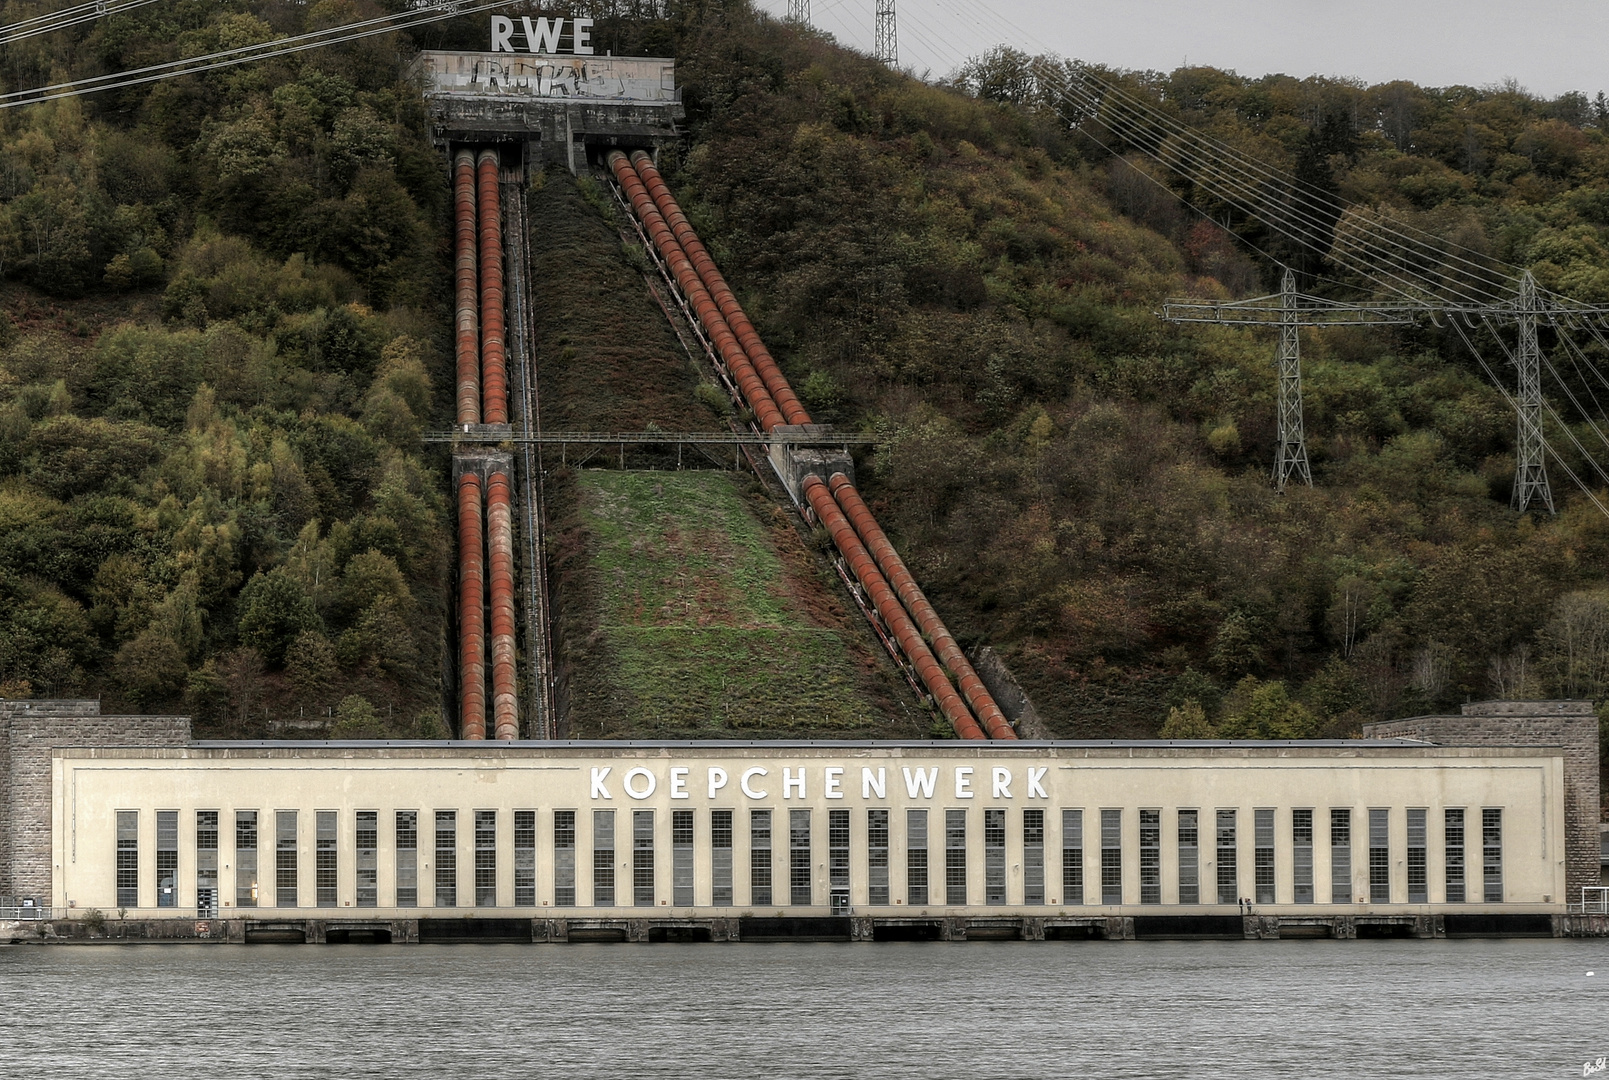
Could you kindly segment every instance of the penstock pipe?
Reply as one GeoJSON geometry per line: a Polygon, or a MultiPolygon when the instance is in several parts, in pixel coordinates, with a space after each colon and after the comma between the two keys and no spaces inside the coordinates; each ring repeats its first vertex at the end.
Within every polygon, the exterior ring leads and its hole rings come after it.
{"type": "Polygon", "coordinates": [[[483,424],[509,424],[508,385],[505,340],[505,296],[499,182],[499,160],[496,150],[484,150],[479,154],[477,169],[479,220],[481,355],[483,398],[483,424]]]}
{"type": "Polygon", "coordinates": [[[482,488],[480,478],[475,472],[466,472],[460,476],[458,487],[460,583],[459,601],[460,649],[460,736],[472,740],[485,739],[485,704],[484,581],[482,503],[482,488]]]}
{"type": "Polygon", "coordinates": [[[475,169],[473,153],[467,149],[458,151],[454,165],[455,237],[456,421],[460,424],[479,424],[481,415],[480,349],[477,310],[478,300],[475,169]]]}

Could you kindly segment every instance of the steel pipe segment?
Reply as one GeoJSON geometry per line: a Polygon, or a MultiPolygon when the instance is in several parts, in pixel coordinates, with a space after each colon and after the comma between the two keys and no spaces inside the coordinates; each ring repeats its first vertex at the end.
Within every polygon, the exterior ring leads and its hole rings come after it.
{"type": "Polygon", "coordinates": [[[676,202],[649,155],[641,150],[631,153],[630,160],[658,209],[735,335],[787,422],[793,425],[810,424],[811,419],[740,305],[734,294],[676,202]]]}
{"type": "Polygon", "coordinates": [[[509,476],[498,470],[489,476],[487,484],[487,523],[488,527],[492,690],[492,710],[495,738],[501,740],[517,739],[519,732],[516,686],[514,571],[514,548],[512,532],[512,492],[509,476]]]}
{"type": "Polygon", "coordinates": [[[460,659],[460,737],[473,740],[484,739],[486,721],[484,616],[485,600],[482,484],[477,473],[467,471],[460,476],[458,487],[460,583],[459,603],[460,659]]]}
{"type": "Polygon", "coordinates": [[[476,233],[477,210],[474,154],[464,148],[456,153],[454,165],[456,279],[456,415],[458,424],[480,424],[481,396],[477,263],[478,245],[476,233]]]}
{"type": "Polygon", "coordinates": [[[985,735],[926,644],[836,502],[826,483],[811,474],[800,485],[817,517],[826,528],[887,625],[958,736],[965,739],[983,740],[985,735]]]}
{"type": "Polygon", "coordinates": [[[499,175],[500,161],[496,151],[488,149],[480,152],[478,164],[481,349],[483,397],[482,413],[485,424],[509,424],[508,385],[505,338],[505,295],[499,175]]]}
{"type": "Polygon", "coordinates": [[[955,678],[963,697],[992,739],[1011,740],[1017,737],[1009,722],[883,532],[851,481],[842,473],[834,473],[828,482],[831,493],[905,607],[916,622],[941,662],[955,678]]]}
{"type": "Polygon", "coordinates": [[[636,214],[669,267],[734,379],[762,429],[767,432],[787,421],[779,408],[693,266],[656,207],[637,173],[622,151],[612,151],[607,160],[636,214]]]}

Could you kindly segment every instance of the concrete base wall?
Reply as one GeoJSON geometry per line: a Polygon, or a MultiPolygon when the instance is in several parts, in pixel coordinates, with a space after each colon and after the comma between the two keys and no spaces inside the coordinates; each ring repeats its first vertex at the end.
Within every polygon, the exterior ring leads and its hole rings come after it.
{"type": "Polygon", "coordinates": [[[187,744],[191,737],[191,723],[188,717],[156,716],[101,716],[98,700],[36,700],[32,701],[0,701],[0,896],[33,896],[47,903],[51,892],[51,826],[52,750],[68,746],[166,746],[187,744]]]}
{"type": "Polygon", "coordinates": [[[1549,700],[1545,701],[1492,701],[1464,704],[1460,716],[1425,716],[1363,726],[1365,739],[1414,738],[1441,745],[1464,746],[1543,746],[1564,748],[1564,760],[1567,902],[1578,902],[1583,888],[1600,885],[1601,865],[1600,840],[1599,723],[1590,701],[1549,700]]]}

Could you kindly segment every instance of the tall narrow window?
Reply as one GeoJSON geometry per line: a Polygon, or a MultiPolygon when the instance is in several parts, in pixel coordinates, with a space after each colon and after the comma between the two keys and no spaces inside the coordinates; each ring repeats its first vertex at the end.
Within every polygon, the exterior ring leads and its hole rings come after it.
{"type": "Polygon", "coordinates": [[[1101,904],[1113,906],[1122,902],[1121,809],[1102,809],[1101,814],[1101,904]]]}
{"type": "Polygon", "coordinates": [[[1216,870],[1217,902],[1221,904],[1238,903],[1241,898],[1238,886],[1237,835],[1237,811],[1233,809],[1218,809],[1216,813],[1216,870]]]}
{"type": "Polygon", "coordinates": [[[615,869],[614,810],[594,810],[593,815],[593,856],[592,860],[593,882],[593,907],[610,907],[615,905],[615,869]]]}
{"type": "Polygon", "coordinates": [[[929,904],[929,864],[928,815],[926,810],[912,809],[907,811],[907,904],[919,906],[929,904]]]}
{"type": "Polygon", "coordinates": [[[1004,809],[985,809],[984,814],[985,893],[985,904],[1006,904],[1006,863],[1005,838],[1006,830],[1004,809]]]}
{"type": "Polygon", "coordinates": [[[478,810],[474,812],[475,846],[475,906],[480,907],[497,907],[497,865],[496,812],[492,810],[478,810]]]}
{"type": "MultiPolygon", "coordinates": [[[[515,810],[514,815],[514,905],[521,907],[530,907],[536,905],[536,812],[532,810],[515,810]]],[[[572,837],[571,857],[572,891],[573,887],[573,841],[572,837]]]]}
{"type": "Polygon", "coordinates": [[[414,907],[418,905],[418,812],[414,810],[400,810],[395,813],[396,882],[396,907],[414,907]]]}
{"type": "Polygon", "coordinates": [[[672,811],[673,875],[673,904],[682,907],[694,906],[694,813],[690,810],[672,811]]]}
{"type": "Polygon", "coordinates": [[[1040,905],[1045,902],[1044,813],[1043,809],[1024,809],[1023,814],[1023,858],[1024,896],[1023,901],[1025,905],[1040,905]]]}
{"type": "Polygon", "coordinates": [[[1196,904],[1200,902],[1199,881],[1199,812],[1194,809],[1180,809],[1178,813],[1177,835],[1179,870],[1179,904],[1196,904]]]}
{"type": "Polygon", "coordinates": [[[317,811],[315,817],[315,905],[321,907],[334,907],[338,905],[337,893],[338,819],[336,811],[317,811]]]}
{"type": "Polygon", "coordinates": [[[829,904],[835,914],[847,912],[849,904],[850,870],[850,835],[849,810],[829,810],[828,815],[828,839],[829,843],[828,866],[829,904]]]}
{"type": "Polygon", "coordinates": [[[1389,903],[1390,896],[1389,810],[1382,808],[1372,808],[1368,811],[1369,827],[1369,846],[1368,865],[1370,892],[1370,901],[1374,903],[1389,903]]]}
{"type": "Polygon", "coordinates": [[[121,908],[138,908],[138,811],[117,811],[115,820],[116,830],[116,855],[115,878],[117,904],[121,908]]]}
{"type": "Polygon", "coordinates": [[[789,811],[789,870],[790,904],[797,906],[809,906],[812,902],[810,810],[795,809],[789,811]]]}
{"type": "Polygon", "coordinates": [[[1300,904],[1311,904],[1315,901],[1313,878],[1313,811],[1305,808],[1292,810],[1292,851],[1294,892],[1293,901],[1300,904]]]}
{"type": "Polygon", "coordinates": [[[1254,898],[1256,903],[1271,904],[1275,902],[1275,878],[1274,811],[1271,807],[1254,809],[1254,898]]]}
{"type": "Polygon", "coordinates": [[[750,818],[750,903],[754,906],[770,906],[773,902],[773,859],[771,810],[752,810],[750,818]]]}
{"type": "Polygon", "coordinates": [[[633,902],[635,906],[652,907],[655,903],[654,810],[638,810],[633,812],[633,855],[632,866],[633,902]]]}
{"type": "Polygon", "coordinates": [[[259,841],[258,812],[254,810],[240,810],[235,812],[235,877],[236,907],[257,907],[259,895],[258,860],[259,841]]]}
{"type": "Polygon", "coordinates": [[[197,918],[208,919],[217,917],[219,905],[219,812],[214,810],[196,812],[197,918]]]}
{"type": "Polygon", "coordinates": [[[889,812],[885,809],[868,809],[868,904],[876,906],[890,905],[889,868],[889,812]]]}
{"type": "Polygon", "coordinates": [[[556,810],[554,816],[554,905],[560,907],[571,907],[576,905],[576,812],[572,810],[556,810]]]}
{"type": "Polygon", "coordinates": [[[1504,901],[1502,854],[1502,810],[1498,808],[1482,808],[1482,856],[1484,899],[1485,903],[1500,903],[1504,901]]]}
{"type": "Polygon", "coordinates": [[[435,907],[457,907],[457,879],[456,810],[437,810],[434,815],[435,829],[435,907]]]}
{"type": "Polygon", "coordinates": [[[1461,808],[1449,808],[1444,813],[1445,872],[1446,878],[1446,903],[1463,903],[1466,898],[1465,811],[1461,808]]]}
{"type": "Polygon", "coordinates": [[[156,848],[155,857],[157,907],[177,907],[178,833],[178,811],[157,811],[156,816],[156,848]]]}
{"type": "Polygon", "coordinates": [[[1332,808],[1330,812],[1331,870],[1331,903],[1345,904],[1352,902],[1351,879],[1351,811],[1347,808],[1332,808]]]}
{"type": "Polygon", "coordinates": [[[293,908],[298,906],[298,812],[293,810],[280,810],[275,812],[275,907],[293,908]]]}
{"type": "Polygon", "coordinates": [[[1063,903],[1073,905],[1084,904],[1084,862],[1082,809],[1069,809],[1062,812],[1062,881],[1063,903]]]}
{"type": "Polygon", "coordinates": [[[1161,904],[1160,866],[1160,809],[1140,809],[1139,814],[1139,848],[1140,904],[1161,904]]]}
{"type": "Polygon", "coordinates": [[[1408,809],[1407,814],[1407,846],[1406,855],[1408,903],[1428,903],[1427,844],[1426,809],[1408,809]]]}
{"type": "Polygon", "coordinates": [[[945,815],[945,870],[946,904],[951,905],[963,905],[967,904],[966,814],[965,810],[946,810],[945,815]]]}
{"type": "Polygon", "coordinates": [[[711,811],[711,854],[712,906],[725,907],[734,905],[733,868],[734,826],[733,810],[711,811]]]}
{"type": "Polygon", "coordinates": [[[377,882],[378,815],[376,811],[358,811],[355,816],[355,906],[360,907],[377,907],[377,882]]]}

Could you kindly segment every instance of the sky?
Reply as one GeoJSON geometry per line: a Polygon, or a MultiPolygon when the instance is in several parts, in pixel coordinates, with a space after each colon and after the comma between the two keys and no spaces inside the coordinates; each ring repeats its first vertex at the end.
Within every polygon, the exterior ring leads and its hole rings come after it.
{"type": "MultiPolygon", "coordinates": [[[[1609,2],[1602,0],[1139,0],[896,0],[900,66],[934,78],[949,74],[970,56],[1005,43],[1032,53],[1053,53],[1114,67],[1170,70],[1186,63],[1235,70],[1249,77],[1272,73],[1356,77],[1373,84],[1402,78],[1427,86],[1498,84],[1511,78],[1538,95],[1552,97],[1570,90],[1609,91],[1609,2]]],[[[812,22],[848,46],[872,52],[876,0],[810,0],[812,22]]],[[[757,0],[760,8],[783,15],[789,0],[757,0]]]]}

